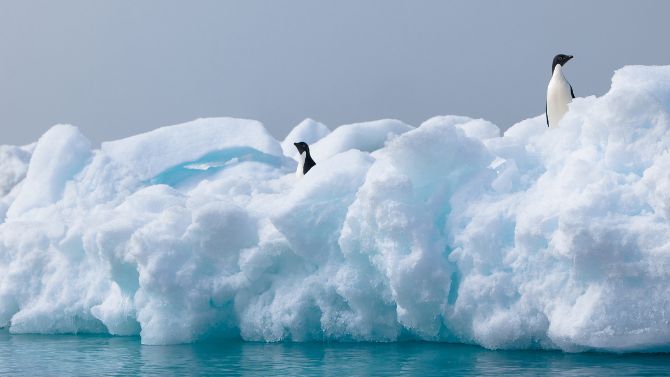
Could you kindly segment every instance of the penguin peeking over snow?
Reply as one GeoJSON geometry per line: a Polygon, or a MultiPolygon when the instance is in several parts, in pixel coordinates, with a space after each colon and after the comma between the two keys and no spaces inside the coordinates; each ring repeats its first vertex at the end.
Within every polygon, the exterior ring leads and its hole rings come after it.
{"type": "Polygon", "coordinates": [[[554,57],[552,64],[552,76],[547,88],[546,117],[548,127],[557,127],[562,118],[568,110],[568,105],[575,96],[572,87],[563,74],[563,67],[573,56],[569,55],[559,54],[554,57]]]}
{"type": "Polygon", "coordinates": [[[316,165],[310,154],[308,144],[304,142],[298,142],[294,144],[300,154],[300,158],[296,172],[296,176],[299,178],[304,176],[312,167],[316,165]]]}

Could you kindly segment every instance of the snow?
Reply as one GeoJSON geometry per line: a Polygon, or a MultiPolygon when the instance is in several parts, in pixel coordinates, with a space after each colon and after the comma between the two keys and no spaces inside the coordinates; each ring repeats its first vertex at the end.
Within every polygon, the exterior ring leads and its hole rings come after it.
{"type": "Polygon", "coordinates": [[[476,138],[482,140],[499,137],[500,135],[500,131],[497,126],[490,122],[483,119],[471,119],[467,117],[450,115],[448,116],[436,116],[424,122],[421,126],[427,126],[437,124],[451,125],[463,130],[468,137],[476,138]]]}
{"type": "Polygon", "coordinates": [[[459,116],[433,117],[415,128],[394,119],[352,124],[330,130],[316,121],[304,120],[280,144],[256,121],[225,118],[198,120],[107,143],[95,150],[76,127],[59,125],[47,131],[33,147],[0,146],[0,209],[7,214],[0,222],[0,324],[14,333],[106,333],[116,335],[140,335],[144,344],[174,344],[218,337],[262,341],[397,341],[413,339],[469,343],[493,349],[557,349],[567,351],[654,351],[670,349],[670,185],[670,67],[629,66],[617,71],[606,95],[574,99],[559,129],[547,129],[543,114],[521,121],[503,133],[489,121],[459,116]],[[308,141],[317,164],[302,180],[294,178],[293,141],[308,141]]]}
{"type": "Polygon", "coordinates": [[[282,155],[280,145],[267,131],[260,122],[251,120],[228,118],[205,118],[177,125],[162,127],[153,131],[119,140],[103,143],[101,147],[102,151],[116,161],[121,162],[132,168],[144,179],[152,177],[165,170],[182,162],[197,159],[211,152],[233,147],[249,147],[270,155],[282,155]]]}
{"type": "Polygon", "coordinates": [[[384,119],[375,121],[343,125],[337,128],[331,133],[321,139],[316,143],[310,146],[310,152],[317,164],[321,161],[331,157],[338,153],[351,149],[357,149],[361,151],[371,152],[379,149],[383,147],[385,143],[396,136],[408,131],[413,128],[397,120],[384,119]]]}
{"type": "Polygon", "coordinates": [[[26,174],[31,155],[31,152],[21,147],[2,145],[4,146],[0,146],[0,198],[8,195],[17,184],[22,181],[26,174]]]}
{"type": "Polygon", "coordinates": [[[281,145],[284,155],[291,157],[297,160],[298,158],[298,152],[293,143],[304,142],[311,145],[323,138],[331,132],[327,126],[312,119],[309,118],[304,120],[290,131],[286,138],[282,141],[281,145]]]}
{"type": "Polygon", "coordinates": [[[69,125],[56,125],[47,131],[38,141],[31,159],[27,173],[20,192],[7,211],[8,218],[16,217],[33,208],[47,206],[53,203],[62,195],[66,183],[73,178],[75,174],[83,168],[91,154],[90,143],[77,128],[69,125]]]}
{"type": "Polygon", "coordinates": [[[4,218],[9,205],[13,202],[26,175],[31,155],[35,145],[24,147],[2,145],[0,148],[0,218],[4,218]]]}

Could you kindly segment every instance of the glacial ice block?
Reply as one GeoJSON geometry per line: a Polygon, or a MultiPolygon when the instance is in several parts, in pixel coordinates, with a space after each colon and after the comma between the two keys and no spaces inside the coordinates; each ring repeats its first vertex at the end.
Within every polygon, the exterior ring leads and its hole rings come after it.
{"type": "Polygon", "coordinates": [[[550,130],[539,113],[510,127],[501,136],[498,127],[487,121],[460,116],[433,117],[415,128],[398,121],[383,120],[342,126],[329,133],[316,123],[302,122],[291,134],[318,139],[311,146],[317,165],[304,177],[297,180],[280,144],[255,121],[224,119],[199,120],[104,144],[96,151],[74,126],[56,126],[42,136],[32,152],[9,148],[0,163],[9,212],[0,229],[0,324],[15,333],[107,333],[117,335],[140,335],[144,344],[173,344],[213,338],[239,338],[256,341],[446,341],[480,345],[492,349],[557,349],[569,351],[670,351],[670,97],[670,67],[633,66],[615,72],[612,87],[605,95],[574,98],[559,128],[550,130]]]}
{"type": "Polygon", "coordinates": [[[159,128],[153,131],[119,140],[102,143],[101,150],[115,160],[123,163],[132,168],[144,179],[148,179],[169,168],[183,162],[195,160],[211,152],[233,147],[249,147],[270,155],[282,155],[281,146],[267,131],[260,122],[250,120],[230,118],[205,118],[177,125],[159,128]]]}
{"type": "Polygon", "coordinates": [[[47,131],[39,140],[32,155],[24,183],[19,194],[7,211],[8,218],[16,217],[31,209],[50,205],[60,198],[64,190],[66,182],[72,179],[76,173],[82,169],[91,155],[90,142],[77,128],[69,125],[56,125],[47,131]]]}
{"type": "Polygon", "coordinates": [[[344,125],[339,127],[310,147],[310,152],[317,163],[336,154],[352,149],[356,149],[361,151],[370,152],[383,148],[386,142],[396,136],[414,128],[397,120],[387,119],[374,121],[344,125]]]}

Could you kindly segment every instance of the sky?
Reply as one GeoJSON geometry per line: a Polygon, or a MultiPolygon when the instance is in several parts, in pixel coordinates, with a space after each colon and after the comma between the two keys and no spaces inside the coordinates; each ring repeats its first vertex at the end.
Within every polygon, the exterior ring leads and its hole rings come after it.
{"type": "Polygon", "coordinates": [[[518,121],[543,113],[552,57],[559,52],[576,56],[564,70],[577,96],[602,95],[608,90],[613,71],[627,64],[670,65],[669,1],[572,1],[511,0],[507,1],[293,0],[258,1],[88,0],[0,0],[0,144],[28,144],[56,123],[70,123],[80,128],[95,144],[203,117],[228,116],[261,120],[274,136],[281,138],[307,116],[334,128],[343,124],[393,117],[415,126],[435,115],[455,114],[488,119],[504,130],[518,121]]]}

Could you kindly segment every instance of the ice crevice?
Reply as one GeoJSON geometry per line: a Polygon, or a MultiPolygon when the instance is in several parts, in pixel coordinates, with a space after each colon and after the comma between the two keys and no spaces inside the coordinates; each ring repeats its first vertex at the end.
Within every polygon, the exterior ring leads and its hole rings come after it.
{"type": "Polygon", "coordinates": [[[282,142],[271,136],[260,122],[233,118],[201,119],[102,144],[96,149],[75,126],[55,125],[30,146],[0,146],[0,325],[15,333],[102,333],[140,336],[144,344],[175,344],[219,337],[259,341],[397,341],[418,339],[476,344],[492,349],[559,349],[567,351],[654,351],[670,349],[670,154],[670,66],[627,66],[615,72],[610,91],[599,97],[575,98],[558,128],[547,129],[543,114],[517,123],[503,133],[489,121],[461,116],[438,116],[414,127],[397,120],[377,120],[331,128],[311,119],[298,124],[282,142]],[[317,165],[302,179],[295,178],[295,141],[308,141],[317,165]]]}

